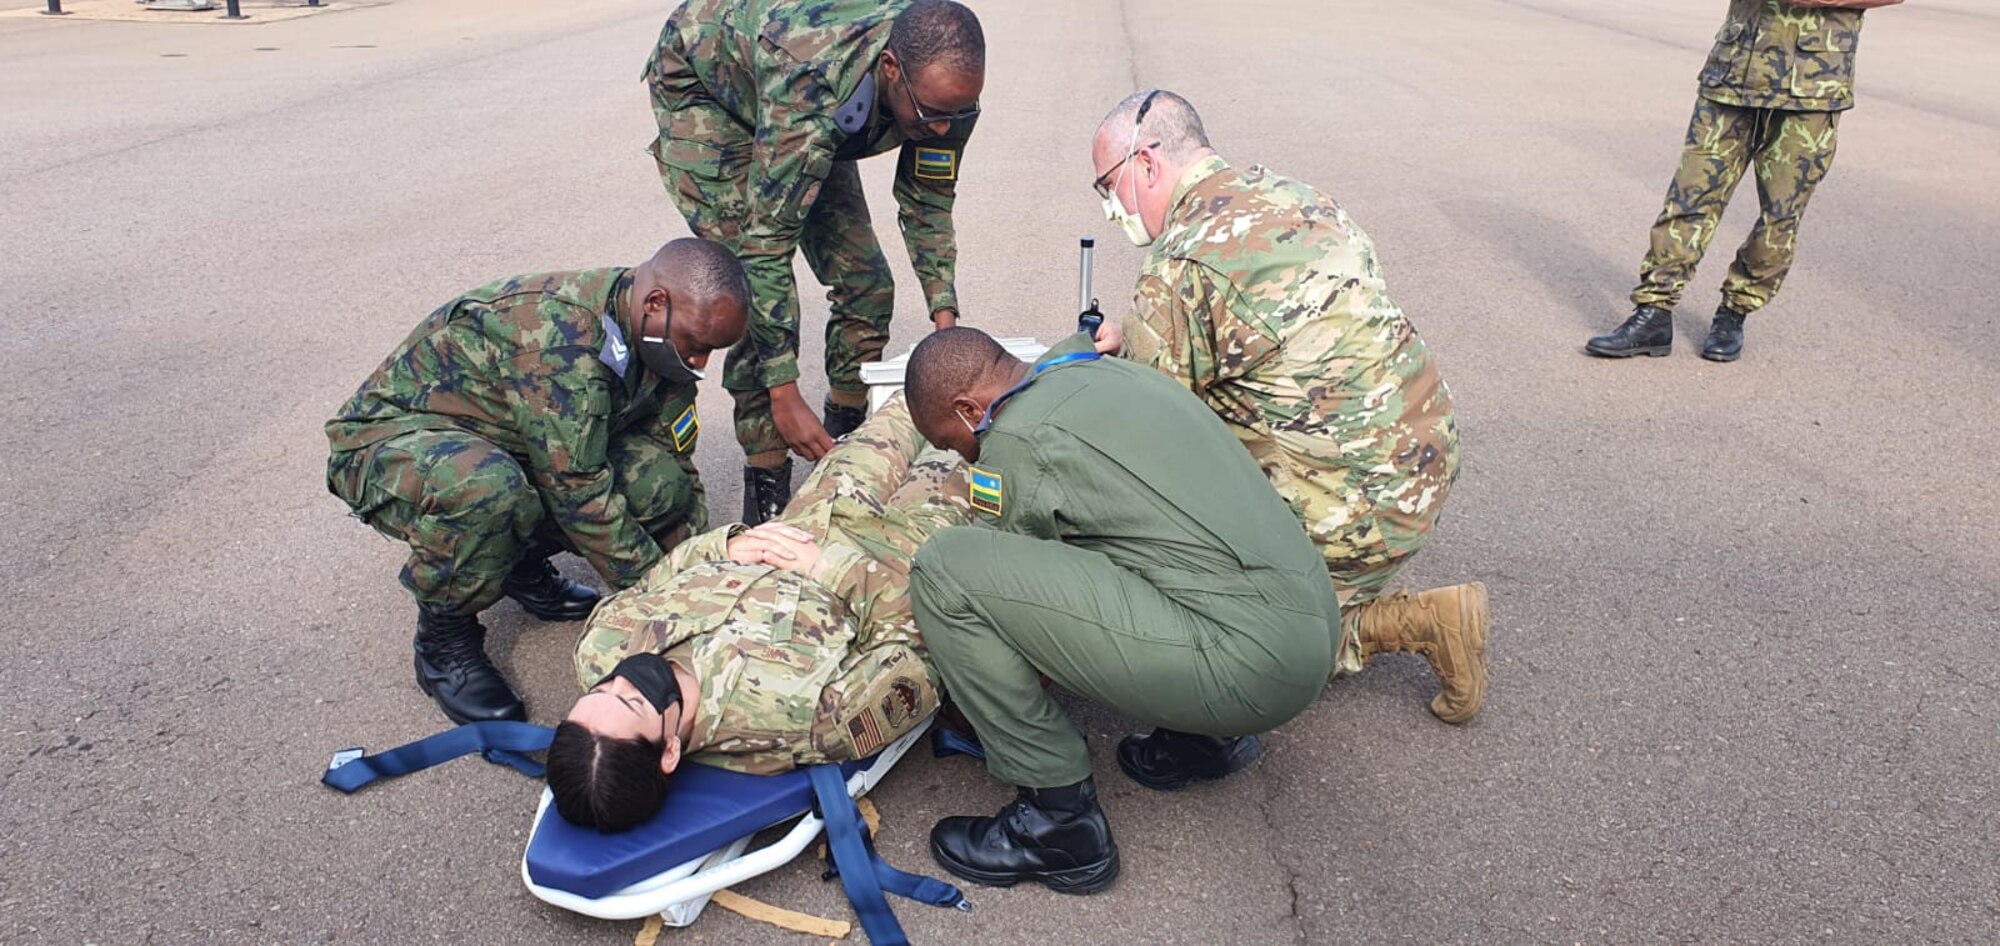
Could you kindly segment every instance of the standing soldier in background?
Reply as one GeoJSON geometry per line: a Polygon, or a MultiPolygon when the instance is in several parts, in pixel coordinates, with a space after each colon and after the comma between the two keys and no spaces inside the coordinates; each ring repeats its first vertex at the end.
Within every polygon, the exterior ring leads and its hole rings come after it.
{"type": "MultiPolygon", "coordinates": [[[[1459,455],[1452,401],[1426,345],[1388,293],[1370,240],[1331,197],[1260,168],[1235,169],[1211,148],[1195,109],[1175,93],[1156,90],[1129,96],[1101,122],[1093,144],[1094,183],[1108,214],[1135,244],[1152,247],[1135,292],[1134,311],[1122,326],[1107,321],[1096,346],[1151,366],[1186,386],[1220,417],[1247,448],[1318,547],[1338,595],[1343,621],[1336,671],[1357,672],[1373,653],[1410,650],[1427,656],[1443,687],[1430,708],[1445,722],[1463,722],[1479,712],[1485,691],[1486,592],[1480,582],[1381,598],[1385,585],[1427,541],[1458,471],[1459,455]]],[[[1143,782],[1179,782],[1191,759],[1223,758],[1231,747],[1163,730],[1120,746],[1120,763],[1143,782]]]]}
{"type": "Polygon", "coordinates": [[[696,442],[695,384],[712,351],[737,343],[745,332],[749,288],[736,258],[719,245],[693,238],[671,241],[642,266],[520,276],[490,284],[443,305],[413,331],[325,426],[331,449],[326,483],[360,519],[411,549],[400,578],[419,606],[415,662],[418,683],[454,722],[526,718],[520,698],[486,656],[479,613],[505,595],[543,620],[581,620],[598,601],[598,592],[560,577],[548,559],[561,548],[582,556],[615,588],[634,584],[670,547],[707,523],[703,489],[691,462],[696,442]]]}
{"type": "Polygon", "coordinates": [[[1800,221],[1815,187],[1827,174],[1833,160],[1840,114],[1853,105],[1854,58],[1865,9],[1899,3],[1903,0],[1732,0],[1727,19],[1701,75],[1698,100],[1686,135],[1684,155],[1653,228],[1638,287],[1630,294],[1635,312],[1612,332],[1588,339],[1586,351],[1602,357],[1659,356],[1670,354],[1673,336],[1672,315],[1745,170],[1754,164],[1761,216],[1731,266],[1701,354],[1707,361],[1730,362],[1741,356],[1744,319],[1773,300],[1794,261],[1800,221]]]}
{"type": "Polygon", "coordinates": [[[754,304],[749,335],[726,360],[724,383],[736,399],[735,429],[746,454],[744,523],[755,525],[777,514],[789,499],[792,450],[813,461],[861,422],[867,399],[858,366],[879,358],[889,336],[894,291],[889,267],[874,234],[856,160],[892,151],[899,153],[894,189],[901,231],[936,326],[956,323],[954,197],[965,143],[975,123],[984,77],[984,35],[971,10],[948,0],[690,0],[670,15],[645,73],[661,133],[652,148],[668,191],[695,234],[724,244],[738,255],[750,276],[754,304]],[[825,356],[830,388],[823,426],[797,391],[800,307],[790,262],[796,248],[830,292],[825,356]]]}

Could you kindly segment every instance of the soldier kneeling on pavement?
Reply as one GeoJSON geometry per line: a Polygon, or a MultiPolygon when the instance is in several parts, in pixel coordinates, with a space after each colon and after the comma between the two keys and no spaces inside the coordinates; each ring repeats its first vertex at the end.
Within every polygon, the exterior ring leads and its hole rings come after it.
{"type": "Polygon", "coordinates": [[[547,778],[559,812],[570,822],[616,833],[654,816],[671,787],[671,776],[685,759],[747,773],[772,774],[803,765],[865,758],[918,725],[940,706],[937,678],[914,621],[909,600],[909,569],[918,548],[938,530],[968,522],[963,465],[947,451],[926,450],[901,400],[896,398],[828,453],[778,519],[749,530],[738,524],[706,533],[680,545],[633,587],[611,597],[592,615],[575,653],[579,681],[586,691],[558,727],[547,758],[547,778]]]}
{"type": "Polygon", "coordinates": [[[701,239],[672,240],[641,266],[527,275],[488,284],[441,306],[416,328],[325,426],[331,443],[327,484],[363,521],[411,549],[400,579],[418,602],[415,665],[418,684],[455,723],[526,718],[521,699],[487,657],[479,613],[505,595],[543,620],[580,620],[598,603],[598,592],[561,577],[548,559],[559,549],[581,555],[615,588],[634,584],[675,544],[706,525],[705,494],[691,461],[696,439],[695,385],[712,352],[734,345],[744,335],[751,293],[742,267],[724,247],[701,239]]]}
{"type": "MultiPolygon", "coordinates": [[[[1152,247],[1135,291],[1132,312],[1122,325],[1106,321],[1097,334],[1097,349],[1155,368],[1197,396],[1243,445],[1317,545],[1339,598],[1344,623],[1336,672],[1355,673],[1376,653],[1412,651],[1428,658],[1442,686],[1430,707],[1440,720],[1461,724],[1480,712],[1486,689],[1487,595],[1479,581],[1410,594],[1383,590],[1430,538],[1459,470],[1459,442],[1451,396],[1430,350],[1390,294],[1371,240],[1331,196],[1257,166],[1235,168],[1213,149],[1194,107],[1172,91],[1152,90],[1128,96],[1101,121],[1092,148],[1095,186],[1109,215],[1136,245],[1152,247]]],[[[1172,751],[1169,743],[1134,748],[1143,755],[1172,751]]]]}

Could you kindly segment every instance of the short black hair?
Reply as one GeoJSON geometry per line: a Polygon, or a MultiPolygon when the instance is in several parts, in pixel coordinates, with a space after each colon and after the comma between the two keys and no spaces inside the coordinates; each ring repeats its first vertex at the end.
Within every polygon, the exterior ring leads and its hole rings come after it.
{"type": "Polygon", "coordinates": [[[905,74],[914,79],[928,66],[936,62],[959,74],[984,74],[985,41],[979,21],[969,8],[952,0],[915,0],[892,21],[889,43],[905,74]]]}
{"type": "Polygon", "coordinates": [[[671,240],[659,250],[655,258],[664,274],[698,305],[705,305],[725,299],[734,302],[746,316],[752,311],[751,290],[745,269],[735,255],[722,244],[704,239],[688,237],[671,240]]]}
{"type": "Polygon", "coordinates": [[[975,328],[956,326],[929,333],[913,350],[908,360],[905,373],[905,395],[914,416],[928,418],[947,406],[951,398],[970,389],[1012,356],[994,338],[975,328]]]}
{"type": "Polygon", "coordinates": [[[608,833],[623,832],[655,816],[661,807],[673,779],[660,771],[661,748],[642,739],[619,739],[602,736],[576,722],[565,720],[556,727],[546,760],[546,779],[559,814],[570,823],[608,833]]]}

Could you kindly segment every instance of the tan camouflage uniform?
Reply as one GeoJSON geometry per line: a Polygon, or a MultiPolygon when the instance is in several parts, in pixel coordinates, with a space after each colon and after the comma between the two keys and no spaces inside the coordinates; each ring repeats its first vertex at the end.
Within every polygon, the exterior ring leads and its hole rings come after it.
{"type": "MultiPolygon", "coordinates": [[[[1143,269],[1126,329],[1126,354],[1182,382],[1229,424],[1305,527],[1324,557],[1344,611],[1377,596],[1398,569],[1424,545],[1458,471],[1458,444],[1451,399],[1426,346],[1387,292],[1372,243],[1332,198],[1256,166],[1242,172],[1213,156],[1189,169],[1178,186],[1164,227],[1143,269]]],[[[1343,667],[1358,670],[1360,659],[1351,639],[1343,650],[1343,667]]]]}
{"type": "MultiPolygon", "coordinates": [[[[875,0],[689,0],[669,17],[644,72],[661,132],[651,148],[668,191],[696,235],[724,244],[739,256],[751,282],[754,312],[746,339],[729,353],[723,385],[735,394],[737,437],[750,455],[787,449],[771,417],[768,389],[798,380],[800,309],[792,268],[794,249],[802,251],[815,277],[830,288],[825,360],[830,388],[858,406],[865,394],[858,366],[879,359],[888,339],[894,292],[890,270],[874,232],[855,161],[894,150],[899,154],[894,186],[898,224],[930,311],[956,307],[953,208],[959,164],[976,118],[955,122],[946,136],[907,140],[885,108],[871,101],[865,124],[851,134],[841,130],[835,115],[875,70],[895,17],[907,2],[875,0]]],[[[905,94],[894,85],[877,85],[876,96],[905,94]]]]}
{"type": "Polygon", "coordinates": [[[1701,88],[1685,141],[1684,155],[1652,233],[1639,284],[1630,297],[1633,304],[1671,309],[1679,302],[1745,170],[1755,168],[1761,216],[1731,266],[1722,292],[1726,307],[1748,315],[1773,299],[1794,261],[1800,221],[1815,187],[1827,175],[1834,157],[1840,113],[1853,106],[1854,57],[1863,18],[1863,10],[1801,7],[1779,0],[1732,0],[1726,22],[1700,77],[1701,88]]]}
{"type": "Polygon", "coordinates": [[[695,761],[761,775],[809,764],[868,756],[912,728],[939,706],[938,680],[911,614],[909,571],[915,552],[935,531],[968,522],[964,468],[955,455],[925,447],[899,397],[827,454],[778,521],[812,533],[824,551],[810,575],[729,561],[725,544],[738,525],[705,533],[680,545],[634,587],[606,599],[592,615],[575,651],[578,682],[586,689],[600,682],[624,656],[643,651],[662,652],[691,671],[701,687],[688,750],[695,761]]]}

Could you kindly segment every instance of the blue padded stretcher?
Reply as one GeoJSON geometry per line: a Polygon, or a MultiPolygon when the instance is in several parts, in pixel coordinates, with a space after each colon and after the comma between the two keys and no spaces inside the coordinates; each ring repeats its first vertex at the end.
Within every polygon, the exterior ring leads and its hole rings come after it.
{"type": "MultiPolygon", "coordinates": [[[[715,892],[780,867],[804,852],[822,833],[825,823],[814,810],[814,791],[805,769],[771,776],[747,775],[692,763],[681,770],[659,815],[629,831],[608,835],[569,824],[552,809],[552,796],[545,788],[521,865],[522,880],[534,896],[553,905],[600,919],[630,919],[659,913],[668,926],[692,924],[715,892]],[[801,818],[784,836],[757,850],[745,853],[754,834],[793,818],[801,818]]],[[[870,758],[841,765],[849,797],[860,797],[875,786],[932,724],[929,719],[870,758]]]]}

